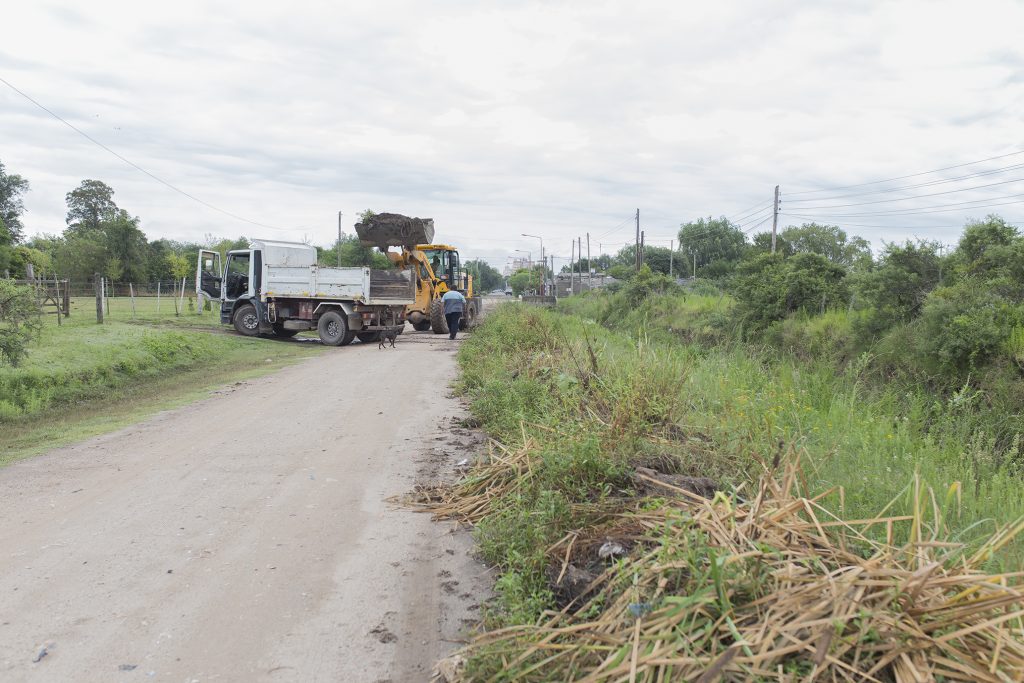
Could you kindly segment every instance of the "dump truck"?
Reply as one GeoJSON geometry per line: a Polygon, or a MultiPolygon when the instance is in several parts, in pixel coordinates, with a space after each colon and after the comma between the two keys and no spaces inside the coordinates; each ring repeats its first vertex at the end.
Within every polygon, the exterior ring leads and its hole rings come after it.
{"type": "Polygon", "coordinates": [[[199,250],[195,282],[197,295],[221,301],[220,322],[233,325],[238,334],[249,336],[270,335],[289,338],[305,330],[316,330],[321,341],[326,345],[343,346],[357,339],[363,342],[377,342],[383,331],[402,331],[405,323],[405,308],[416,301],[416,282],[410,269],[381,270],[362,267],[326,267],[317,265],[317,249],[306,244],[268,240],[254,240],[248,248],[228,251],[222,267],[219,251],[199,250]]]}
{"type": "Polygon", "coordinates": [[[466,308],[459,325],[463,330],[479,316],[482,308],[482,298],[475,293],[473,279],[461,266],[458,249],[450,245],[433,243],[434,233],[434,220],[427,218],[412,218],[397,214],[368,214],[355,228],[363,245],[375,246],[387,255],[398,269],[412,269],[416,283],[415,301],[406,307],[406,317],[417,331],[433,330],[435,334],[445,334],[449,332],[441,298],[447,292],[453,289],[462,293],[467,299],[466,308]],[[389,247],[400,247],[401,251],[391,251],[389,247]]]}

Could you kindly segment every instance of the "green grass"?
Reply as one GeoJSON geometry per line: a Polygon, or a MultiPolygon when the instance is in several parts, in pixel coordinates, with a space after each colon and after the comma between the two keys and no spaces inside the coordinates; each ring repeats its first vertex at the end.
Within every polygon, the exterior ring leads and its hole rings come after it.
{"type": "Polygon", "coordinates": [[[320,345],[249,338],[227,333],[112,320],[101,326],[75,314],[58,328],[54,317],[48,318],[39,339],[31,344],[29,356],[19,367],[0,366],[0,465],[68,442],[127,424],[153,411],[200,396],[207,388],[236,378],[264,373],[321,351],[320,345]]]}
{"type": "MultiPolygon", "coordinates": [[[[697,297],[693,305],[665,300],[637,313],[637,328],[624,323],[611,330],[585,317],[508,305],[497,309],[460,350],[461,390],[468,398],[472,412],[492,435],[515,449],[527,438],[536,442],[536,471],[529,488],[496,504],[495,512],[479,523],[476,534],[485,559],[499,568],[498,598],[489,617],[489,627],[530,622],[553,603],[545,549],[570,531],[592,525],[603,501],[632,495],[628,473],[639,464],[667,472],[709,477],[742,488],[778,455],[801,458],[808,494],[837,489],[825,502],[847,519],[874,517],[893,501],[890,513],[908,512],[912,504],[910,486],[918,476],[943,499],[958,501],[945,519],[950,537],[971,544],[1024,514],[1024,491],[1016,442],[1008,451],[977,429],[977,415],[985,409],[972,394],[942,398],[923,390],[908,395],[905,387],[889,388],[868,383],[863,362],[853,358],[839,373],[831,361],[815,363],[722,340],[712,345],[695,341],[721,335],[683,329],[679,322],[689,316],[693,326],[722,311],[716,298],[697,297]]],[[[993,569],[1019,570],[1024,564],[1024,547],[1017,541],[993,559],[993,569]]],[[[826,339],[835,320],[818,322],[815,334],[826,339]]],[[[582,305],[599,318],[603,302],[595,299],[582,305]]],[[[906,530],[895,529],[899,541],[906,530]]]]}
{"type": "MultiPolygon", "coordinates": [[[[134,308],[130,297],[110,297],[104,302],[104,317],[107,321],[130,322],[149,324],[217,328],[221,326],[219,319],[219,302],[213,302],[210,310],[198,311],[194,301],[186,295],[183,303],[179,303],[180,314],[176,313],[174,300],[169,296],[163,296],[159,300],[155,297],[135,297],[134,308]]],[[[96,323],[95,299],[88,297],[73,297],[71,304],[71,317],[64,320],[65,324],[69,323],[73,325],[96,323]]],[[[48,324],[56,324],[56,317],[52,306],[45,309],[48,313],[46,319],[48,324]]]]}

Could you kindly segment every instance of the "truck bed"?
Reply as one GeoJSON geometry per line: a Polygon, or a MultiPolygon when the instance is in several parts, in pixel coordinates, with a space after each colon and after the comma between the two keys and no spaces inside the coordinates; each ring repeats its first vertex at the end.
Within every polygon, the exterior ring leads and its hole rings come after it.
{"type": "Polygon", "coordinates": [[[372,305],[382,305],[411,304],[415,298],[415,284],[411,271],[376,270],[363,267],[281,266],[266,265],[265,270],[264,291],[262,299],[299,297],[329,300],[350,300],[372,305]]]}

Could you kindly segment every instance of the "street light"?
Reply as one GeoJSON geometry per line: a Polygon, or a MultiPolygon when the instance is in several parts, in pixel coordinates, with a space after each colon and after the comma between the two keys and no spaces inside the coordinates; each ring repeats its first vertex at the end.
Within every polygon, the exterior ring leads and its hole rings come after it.
{"type": "Polygon", "coordinates": [[[544,297],[546,290],[546,269],[547,271],[545,256],[543,241],[541,236],[523,233],[520,235],[537,239],[540,241],[542,266],[541,283],[541,288],[540,295],[544,297]]]}

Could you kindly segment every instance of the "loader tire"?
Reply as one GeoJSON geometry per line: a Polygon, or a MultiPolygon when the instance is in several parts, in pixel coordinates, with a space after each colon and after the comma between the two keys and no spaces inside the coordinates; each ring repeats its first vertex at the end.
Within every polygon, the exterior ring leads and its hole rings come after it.
{"type": "Polygon", "coordinates": [[[428,319],[424,319],[417,323],[413,323],[413,328],[417,331],[427,331],[431,329],[431,321],[428,319]]]}
{"type": "Polygon", "coordinates": [[[444,302],[440,299],[435,299],[431,302],[430,313],[430,322],[431,328],[435,334],[448,334],[449,331],[446,319],[444,315],[444,302]]]}
{"type": "Polygon", "coordinates": [[[460,323],[459,325],[460,331],[466,330],[474,324],[477,316],[476,304],[469,300],[466,305],[466,309],[464,314],[460,319],[460,323]]]}
{"type": "Polygon", "coordinates": [[[319,319],[317,328],[319,338],[324,345],[335,346],[344,346],[350,344],[355,337],[355,333],[349,330],[345,316],[333,310],[324,313],[319,319]]]}
{"type": "Polygon", "coordinates": [[[288,329],[284,328],[282,324],[276,322],[273,326],[273,332],[275,337],[282,338],[291,338],[298,334],[300,330],[288,329]]]}
{"type": "Polygon", "coordinates": [[[381,331],[372,331],[368,332],[362,332],[356,333],[356,337],[360,342],[364,343],[368,343],[379,342],[381,335],[381,331]]]}
{"type": "Polygon", "coordinates": [[[251,304],[245,304],[237,308],[232,319],[233,325],[238,333],[247,336],[253,337],[259,335],[259,318],[255,306],[251,304]]]}

